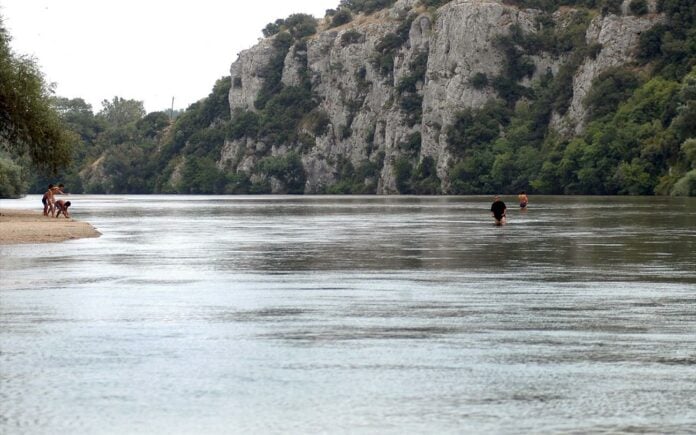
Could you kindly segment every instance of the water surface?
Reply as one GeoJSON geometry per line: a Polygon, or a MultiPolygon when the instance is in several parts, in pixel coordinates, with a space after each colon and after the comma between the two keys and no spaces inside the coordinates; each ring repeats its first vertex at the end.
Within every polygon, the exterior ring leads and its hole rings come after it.
{"type": "MultiPolygon", "coordinates": [[[[502,228],[493,226],[488,197],[73,196],[72,215],[95,225],[103,237],[45,245],[0,246],[0,433],[546,433],[687,432],[696,427],[696,207],[694,199],[589,197],[531,197],[530,210],[523,212],[508,197],[509,223],[502,228]]],[[[0,207],[41,209],[39,196],[2,201],[0,207]]]]}

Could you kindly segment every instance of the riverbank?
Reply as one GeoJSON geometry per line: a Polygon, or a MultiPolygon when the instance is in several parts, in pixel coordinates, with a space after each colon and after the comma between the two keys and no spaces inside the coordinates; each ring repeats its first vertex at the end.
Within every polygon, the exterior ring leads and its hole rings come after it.
{"type": "Polygon", "coordinates": [[[75,239],[98,237],[102,234],[90,224],[72,219],[45,217],[41,212],[21,210],[0,209],[0,245],[47,243],[55,243],[75,239]]]}

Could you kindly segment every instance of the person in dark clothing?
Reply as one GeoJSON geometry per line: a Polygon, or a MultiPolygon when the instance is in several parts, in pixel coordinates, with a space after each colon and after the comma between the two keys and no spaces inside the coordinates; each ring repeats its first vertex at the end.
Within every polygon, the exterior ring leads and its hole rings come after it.
{"type": "Polygon", "coordinates": [[[500,198],[497,194],[491,207],[491,212],[495,220],[496,225],[501,225],[505,222],[506,210],[506,206],[504,202],[500,198]]]}

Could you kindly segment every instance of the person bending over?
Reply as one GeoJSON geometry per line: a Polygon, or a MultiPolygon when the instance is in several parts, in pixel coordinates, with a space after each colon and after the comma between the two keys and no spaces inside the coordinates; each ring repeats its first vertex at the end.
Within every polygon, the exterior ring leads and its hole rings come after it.
{"type": "Polygon", "coordinates": [[[65,218],[70,218],[68,210],[69,206],[70,208],[71,202],[69,201],[57,200],[55,203],[56,214],[56,218],[60,216],[62,212],[65,218]]]}

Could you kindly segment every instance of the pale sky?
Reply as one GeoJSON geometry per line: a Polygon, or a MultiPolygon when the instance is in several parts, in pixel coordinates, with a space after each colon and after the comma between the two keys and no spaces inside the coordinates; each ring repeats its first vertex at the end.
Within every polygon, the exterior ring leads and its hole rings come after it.
{"type": "Polygon", "coordinates": [[[322,19],[326,10],[338,7],[339,0],[119,0],[0,0],[0,15],[12,38],[11,46],[15,54],[32,56],[37,62],[47,81],[56,85],[56,95],[71,98],[83,98],[97,112],[102,108],[101,101],[118,97],[143,101],[147,112],[168,109],[174,96],[174,109],[183,109],[209,94],[216,80],[229,74],[229,68],[239,52],[251,47],[258,41],[266,24],[294,13],[307,13],[322,19]]]}

